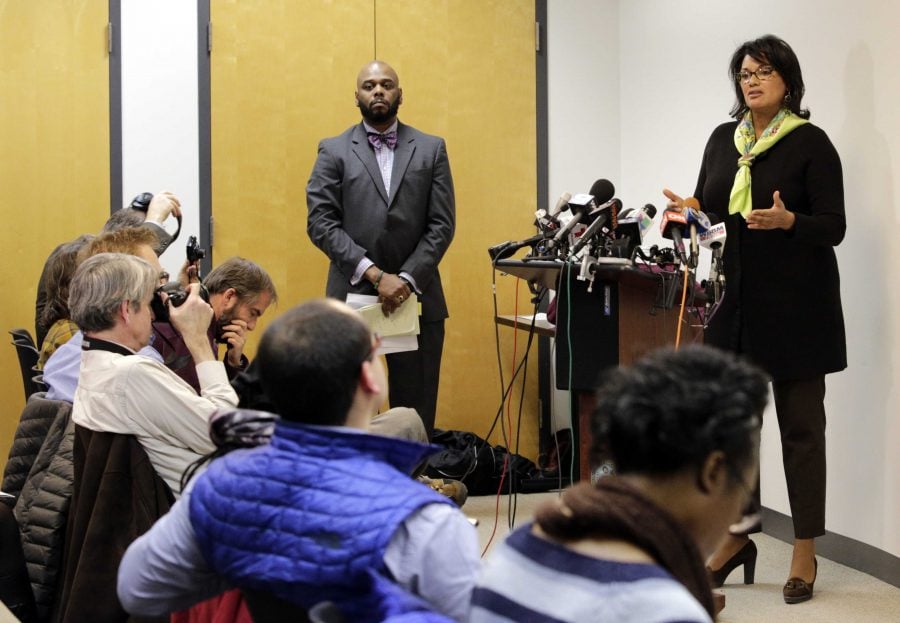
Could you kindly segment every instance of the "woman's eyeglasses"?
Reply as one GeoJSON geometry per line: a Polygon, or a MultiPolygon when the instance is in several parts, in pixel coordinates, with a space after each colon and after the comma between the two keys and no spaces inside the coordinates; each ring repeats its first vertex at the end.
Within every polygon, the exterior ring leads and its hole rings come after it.
{"type": "Polygon", "coordinates": [[[751,77],[755,76],[759,82],[769,80],[776,71],[776,70],[770,66],[761,66],[756,71],[742,70],[734,75],[734,79],[739,82],[744,83],[749,82],[751,77]]]}

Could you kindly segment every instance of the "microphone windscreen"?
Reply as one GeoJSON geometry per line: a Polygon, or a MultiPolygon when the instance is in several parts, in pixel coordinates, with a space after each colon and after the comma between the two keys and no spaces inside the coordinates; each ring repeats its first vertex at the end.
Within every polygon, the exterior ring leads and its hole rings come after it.
{"type": "Polygon", "coordinates": [[[555,218],[561,211],[565,209],[572,197],[572,194],[568,192],[564,192],[559,198],[556,204],[550,214],[551,217],[555,218]]]}
{"type": "Polygon", "coordinates": [[[603,179],[598,179],[590,188],[589,194],[593,196],[597,205],[605,203],[615,196],[615,189],[613,184],[609,180],[603,179]]]}
{"type": "Polygon", "coordinates": [[[690,208],[699,211],[700,209],[700,204],[699,200],[694,197],[689,197],[684,200],[683,204],[684,208],[690,208]]]}
{"type": "Polygon", "coordinates": [[[653,205],[648,203],[642,208],[651,221],[656,216],[657,212],[657,208],[653,205]]]}

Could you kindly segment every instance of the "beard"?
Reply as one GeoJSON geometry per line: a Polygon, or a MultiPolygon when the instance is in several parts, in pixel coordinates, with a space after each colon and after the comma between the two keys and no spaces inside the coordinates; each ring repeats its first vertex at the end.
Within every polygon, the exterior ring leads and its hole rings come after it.
{"type": "Polygon", "coordinates": [[[400,104],[399,96],[384,112],[376,112],[372,110],[372,107],[375,102],[370,103],[368,107],[363,105],[362,103],[359,103],[359,107],[364,120],[371,125],[385,122],[396,117],[400,104]]]}

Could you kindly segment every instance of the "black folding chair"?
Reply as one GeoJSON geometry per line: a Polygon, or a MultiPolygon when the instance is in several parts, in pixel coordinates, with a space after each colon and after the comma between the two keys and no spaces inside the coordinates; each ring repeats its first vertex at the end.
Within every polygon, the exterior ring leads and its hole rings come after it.
{"type": "Polygon", "coordinates": [[[15,329],[9,332],[13,337],[13,344],[16,349],[21,372],[22,376],[25,399],[34,393],[40,391],[40,385],[34,382],[34,378],[35,374],[33,370],[37,363],[39,358],[39,352],[35,346],[30,334],[26,329],[15,329]]]}

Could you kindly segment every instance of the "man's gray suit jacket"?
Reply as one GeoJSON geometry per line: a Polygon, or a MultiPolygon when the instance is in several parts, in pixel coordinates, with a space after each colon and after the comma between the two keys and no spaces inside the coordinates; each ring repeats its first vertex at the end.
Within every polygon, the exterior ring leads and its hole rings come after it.
{"type": "Polygon", "coordinates": [[[317,158],[307,186],[308,219],[307,230],[312,242],[327,254],[331,261],[326,288],[327,296],[345,300],[348,292],[374,294],[374,287],[364,279],[354,287],[349,284],[353,274],[364,255],[385,272],[395,274],[405,272],[411,275],[420,291],[423,322],[440,320],[448,317],[438,266],[453,237],[455,226],[455,205],[453,183],[444,140],[398,122],[398,139],[394,153],[390,196],[386,193],[380,170],[364,127],[360,122],[337,137],[321,140],[317,158]]]}

